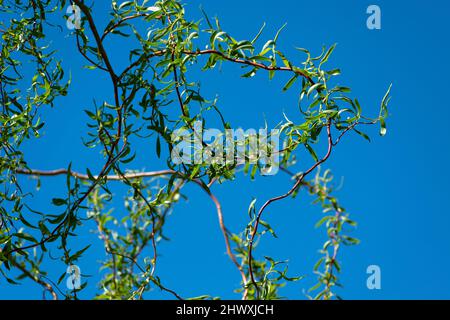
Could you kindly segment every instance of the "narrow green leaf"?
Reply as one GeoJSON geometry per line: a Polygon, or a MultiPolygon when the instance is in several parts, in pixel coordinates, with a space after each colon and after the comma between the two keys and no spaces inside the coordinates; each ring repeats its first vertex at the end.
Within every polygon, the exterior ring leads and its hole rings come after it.
{"type": "Polygon", "coordinates": [[[286,84],[283,89],[284,92],[288,90],[296,81],[298,77],[298,75],[296,75],[292,77],[286,84]]]}
{"type": "Polygon", "coordinates": [[[318,66],[320,66],[328,61],[329,58],[334,50],[336,46],[336,44],[335,44],[331,46],[327,51],[321,60],[320,65],[318,66]]]}
{"type": "Polygon", "coordinates": [[[157,137],[156,145],[156,149],[157,157],[160,158],[161,152],[161,147],[160,136],[157,137]]]}
{"type": "Polygon", "coordinates": [[[313,158],[316,162],[318,161],[318,157],[316,153],[312,147],[308,144],[305,144],[305,146],[313,158]]]}
{"type": "Polygon", "coordinates": [[[53,198],[52,201],[53,204],[57,206],[62,206],[67,204],[67,201],[65,199],[57,198],[53,198]]]}

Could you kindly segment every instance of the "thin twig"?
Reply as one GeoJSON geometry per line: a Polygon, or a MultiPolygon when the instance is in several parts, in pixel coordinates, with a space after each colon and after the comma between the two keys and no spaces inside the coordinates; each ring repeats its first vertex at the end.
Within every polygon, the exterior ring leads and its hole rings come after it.
{"type": "Polygon", "coordinates": [[[221,230],[225,240],[226,250],[228,255],[231,260],[235,265],[240,272],[244,287],[245,287],[243,295],[243,299],[246,300],[248,293],[247,283],[247,279],[244,271],[242,267],[238,262],[235,255],[232,253],[229,237],[229,232],[225,226],[223,214],[220,202],[209,189],[209,185],[206,189],[205,186],[202,182],[198,180],[193,181],[198,184],[209,196],[214,203],[216,207],[219,223],[221,230]]]}

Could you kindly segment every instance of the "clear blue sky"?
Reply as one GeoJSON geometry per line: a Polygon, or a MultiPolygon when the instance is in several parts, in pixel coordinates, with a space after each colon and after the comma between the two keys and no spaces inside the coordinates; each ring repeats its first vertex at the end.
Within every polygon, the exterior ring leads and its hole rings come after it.
{"type": "MultiPolygon", "coordinates": [[[[363,1],[359,0],[273,1],[258,0],[236,1],[216,1],[194,0],[187,3],[187,15],[196,18],[200,17],[200,3],[210,16],[218,15],[223,29],[238,38],[253,38],[264,21],[268,24],[264,35],[268,40],[287,21],[287,26],[280,39],[281,48],[292,58],[300,56],[294,47],[299,45],[319,54],[322,45],[338,44],[329,66],[340,67],[344,73],[339,82],[350,87],[369,113],[377,114],[380,100],[389,84],[393,83],[387,137],[380,138],[374,129],[372,144],[354,135],[345,138],[324,167],[332,169],[338,182],[344,177],[343,188],[337,193],[341,202],[359,224],[353,235],[362,240],[358,247],[344,248],[341,258],[343,288],[339,292],[344,299],[450,298],[450,275],[447,270],[450,263],[450,240],[448,233],[450,210],[447,203],[450,193],[450,176],[447,166],[450,160],[450,127],[447,123],[450,113],[450,106],[445,93],[449,87],[450,59],[449,28],[450,2],[437,0],[432,4],[421,1],[363,1]],[[366,267],[373,264],[380,265],[382,273],[382,290],[369,291],[366,287],[366,267]],[[366,29],[366,8],[371,4],[380,5],[382,12],[382,30],[366,29]]],[[[172,241],[160,244],[161,255],[157,272],[166,286],[187,297],[208,294],[225,298],[239,298],[231,291],[239,284],[239,275],[226,255],[213,204],[194,185],[185,189],[190,201],[178,204],[167,225],[166,232],[172,241]]],[[[82,171],[100,158],[97,154],[84,148],[81,141],[87,118],[82,110],[91,107],[93,98],[101,101],[110,98],[110,84],[106,76],[79,68],[82,63],[67,29],[54,34],[54,46],[59,49],[66,68],[71,69],[73,81],[70,95],[53,108],[42,112],[46,125],[43,137],[25,146],[30,167],[44,169],[66,167],[71,160],[74,169],[82,171]]],[[[273,204],[266,218],[277,232],[279,239],[264,238],[257,252],[259,256],[270,255],[280,260],[290,260],[290,273],[308,275],[306,279],[288,286],[281,291],[288,299],[304,298],[303,290],[313,283],[312,266],[319,257],[317,251],[321,243],[323,230],[314,229],[315,222],[320,219],[321,209],[310,205],[311,198],[302,197],[273,204]]],[[[240,68],[224,67],[222,71],[201,75],[203,89],[210,95],[219,94],[223,114],[235,127],[256,128],[263,126],[265,119],[274,124],[282,120],[282,111],[295,116],[295,93],[281,94],[280,81],[269,82],[266,76],[257,76],[252,81],[239,78],[240,68]]],[[[291,186],[288,177],[280,175],[251,182],[248,177],[239,177],[236,182],[217,186],[213,189],[221,201],[229,230],[240,231],[246,222],[246,211],[253,196],[257,197],[259,206],[268,198],[285,192],[291,186]]],[[[100,242],[89,230],[94,227],[88,226],[78,231],[82,242],[96,242],[79,264],[84,274],[92,275],[88,287],[80,297],[88,298],[97,291],[96,284],[99,276],[97,260],[105,256],[100,242]]],[[[42,188],[31,203],[42,211],[51,210],[50,198],[64,191],[64,178],[44,179],[42,188]]],[[[27,281],[21,286],[9,286],[0,281],[0,298],[41,298],[41,289],[27,281]]],[[[155,160],[154,146],[148,143],[139,146],[141,154],[137,168],[162,169],[163,163],[155,160]]],[[[120,42],[109,44],[114,64],[124,64],[120,42]]],[[[105,22],[105,1],[97,1],[96,14],[100,25],[105,22]]],[[[65,266],[55,262],[49,266],[54,281],[65,270],[65,266]]],[[[148,293],[147,298],[171,298],[158,291],[148,293]]],[[[24,183],[31,188],[34,183],[24,178],[24,183]]]]}

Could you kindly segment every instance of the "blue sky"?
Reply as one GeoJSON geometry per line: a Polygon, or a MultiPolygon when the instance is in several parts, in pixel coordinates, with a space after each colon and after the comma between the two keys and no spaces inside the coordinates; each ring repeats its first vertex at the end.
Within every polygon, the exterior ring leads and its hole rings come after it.
{"type": "MultiPolygon", "coordinates": [[[[210,16],[218,15],[223,29],[237,38],[252,38],[265,21],[267,25],[263,38],[269,40],[286,21],[287,25],[280,38],[280,47],[293,59],[301,57],[293,47],[303,47],[319,54],[322,46],[337,43],[337,47],[329,63],[329,67],[340,67],[343,73],[338,82],[350,86],[368,114],[377,115],[380,101],[389,84],[393,83],[387,137],[379,137],[376,129],[369,131],[374,137],[371,144],[355,135],[347,136],[323,167],[332,169],[338,183],[344,181],[337,197],[359,225],[352,235],[362,240],[360,246],[344,248],[340,259],[342,267],[341,281],[345,288],[338,290],[344,299],[450,299],[450,276],[446,268],[450,263],[450,239],[448,235],[450,212],[446,203],[450,194],[449,173],[446,166],[450,159],[450,126],[446,123],[450,115],[449,103],[445,93],[450,85],[450,45],[448,41],[450,2],[444,0],[434,1],[432,6],[421,1],[363,1],[357,0],[327,1],[208,1],[194,0],[187,4],[187,15],[196,19],[201,16],[200,3],[210,16]],[[382,12],[382,30],[369,30],[366,26],[366,8],[373,3],[379,5],[382,12]],[[379,265],[382,272],[382,290],[368,290],[366,286],[366,268],[370,265],[379,265]]],[[[194,186],[188,186],[185,191],[190,201],[178,204],[165,230],[172,241],[160,244],[161,255],[157,273],[165,285],[186,297],[206,294],[228,298],[240,298],[231,291],[239,285],[239,275],[226,255],[213,204],[194,186]]],[[[84,63],[76,51],[68,30],[54,34],[54,46],[58,48],[66,68],[71,70],[73,81],[70,95],[53,108],[44,110],[42,116],[46,123],[43,137],[24,146],[30,167],[44,169],[66,167],[72,160],[74,169],[81,171],[88,166],[100,166],[98,154],[83,147],[81,138],[84,134],[87,117],[82,110],[91,107],[94,98],[100,101],[110,98],[110,83],[105,75],[80,68],[84,63]]],[[[290,299],[305,298],[303,291],[313,283],[312,266],[319,257],[318,250],[323,239],[323,230],[313,228],[321,215],[321,209],[310,205],[312,198],[302,197],[273,204],[266,218],[278,233],[279,239],[264,238],[256,253],[260,256],[270,255],[280,260],[289,259],[291,275],[308,275],[305,279],[281,290],[290,299]]],[[[263,127],[265,119],[274,125],[282,119],[282,112],[296,117],[296,98],[294,93],[282,94],[282,80],[268,81],[267,76],[257,76],[251,80],[238,78],[242,71],[235,67],[225,67],[221,70],[199,75],[204,91],[211,96],[218,94],[224,115],[234,127],[253,128],[263,127]]],[[[260,205],[269,198],[286,192],[290,186],[289,178],[280,174],[274,177],[257,178],[253,183],[248,177],[240,176],[235,181],[214,187],[214,192],[221,202],[229,229],[236,232],[245,227],[248,205],[254,196],[260,205]]],[[[89,298],[97,291],[98,267],[97,260],[105,255],[99,240],[79,263],[82,272],[93,276],[81,298],[89,298]]],[[[50,205],[51,198],[64,191],[64,178],[52,178],[44,181],[41,190],[30,202],[42,210],[54,210],[50,205]]],[[[41,298],[41,289],[28,281],[22,286],[9,286],[0,279],[0,298],[41,298]]],[[[160,170],[164,163],[155,159],[153,143],[138,145],[140,152],[139,169],[160,170]]],[[[113,63],[123,64],[123,44],[115,40],[109,44],[113,63]]],[[[96,12],[99,26],[106,21],[105,1],[97,1],[96,12]]],[[[78,232],[82,243],[94,242],[95,238],[88,225],[78,232]]],[[[65,266],[55,262],[49,267],[54,280],[65,270],[65,266]]],[[[146,298],[171,298],[158,290],[149,293],[146,298]]],[[[35,182],[23,178],[24,184],[31,188],[35,182]]]]}

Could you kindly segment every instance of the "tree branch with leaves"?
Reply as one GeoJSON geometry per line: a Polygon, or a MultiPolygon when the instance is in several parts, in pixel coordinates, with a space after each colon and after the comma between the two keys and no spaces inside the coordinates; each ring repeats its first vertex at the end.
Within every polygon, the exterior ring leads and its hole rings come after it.
{"type": "MultiPolygon", "coordinates": [[[[282,27],[271,40],[260,43],[264,28],[251,40],[238,40],[222,29],[218,19],[212,21],[206,14],[202,22],[190,21],[185,14],[185,7],[177,0],[111,2],[110,13],[102,13],[111,20],[102,28],[98,22],[93,1],[44,0],[40,1],[0,1],[0,13],[9,19],[0,21],[1,46],[0,67],[1,136],[0,181],[0,274],[12,284],[29,277],[55,298],[77,299],[87,282],[72,290],[62,290],[59,286],[66,276],[65,272],[51,282],[42,262],[56,258],[67,267],[81,260],[89,246],[76,251],[72,248],[78,234],[86,232],[89,222],[95,223],[97,237],[103,244],[107,257],[101,265],[104,275],[99,284],[98,299],[142,299],[149,289],[158,288],[181,300],[176,288],[167,288],[158,275],[159,244],[165,240],[166,222],[179,201],[187,197],[183,190],[188,183],[198,186],[214,204],[226,252],[241,281],[240,288],[230,288],[241,294],[243,299],[280,299],[279,288],[292,281],[300,280],[302,276],[288,277],[286,263],[267,256],[260,260],[254,252],[264,234],[276,234],[263,215],[272,203],[295,197],[303,188],[320,203],[325,214],[317,225],[326,227],[328,239],[321,250],[322,257],[314,267],[319,282],[311,290],[310,298],[331,299],[338,296],[334,292],[340,269],[338,254],[344,245],[358,244],[345,232],[355,224],[333,196],[329,170],[321,176],[320,171],[344,136],[352,132],[369,139],[360,127],[380,124],[380,135],[385,135],[390,88],[382,100],[379,114],[375,117],[365,116],[358,100],[349,96],[350,88],[333,84],[341,70],[325,68],[336,46],[325,48],[320,55],[314,56],[306,49],[298,49],[305,60],[298,66],[277,48],[282,27]],[[233,127],[222,115],[217,100],[204,97],[197,82],[188,79],[190,69],[200,63],[204,73],[224,63],[245,68],[243,77],[251,80],[257,72],[266,72],[270,80],[280,73],[291,75],[282,89],[298,96],[300,122],[286,119],[277,126],[283,141],[282,149],[269,151],[279,153],[281,169],[291,177],[293,185],[288,185],[284,194],[275,197],[267,190],[267,201],[256,211],[256,198],[248,208],[248,223],[244,230],[231,232],[225,224],[226,214],[213,189],[220,183],[234,183],[237,175],[248,175],[251,179],[266,168],[264,162],[223,162],[177,163],[170,156],[152,171],[136,171],[132,164],[140,150],[136,141],[152,141],[158,158],[171,153],[177,143],[173,138],[180,129],[188,131],[193,141],[199,138],[193,129],[196,121],[207,127],[214,112],[219,115],[224,131],[233,127]],[[80,28],[71,33],[71,44],[87,64],[86,72],[103,72],[110,78],[110,92],[103,103],[85,111],[89,119],[84,139],[86,150],[98,150],[103,160],[97,173],[92,167],[83,172],[72,170],[72,162],[66,168],[49,170],[28,167],[32,155],[24,153],[22,143],[39,138],[44,126],[41,119],[42,109],[60,105],[70,89],[70,81],[47,29],[58,27],[51,22],[62,17],[68,4],[76,6],[81,12],[80,28]],[[28,198],[29,190],[23,190],[22,177],[33,177],[40,182],[55,176],[66,177],[66,197],[52,199],[53,213],[47,208],[32,208],[28,198]],[[119,72],[107,44],[112,37],[129,38],[128,65],[119,72]],[[115,196],[110,189],[113,184],[119,184],[128,189],[124,203],[125,218],[119,219],[110,205],[115,196]],[[297,168],[297,158],[305,149],[315,162],[308,168],[297,168]],[[316,154],[325,146],[327,151],[320,159],[316,154]],[[82,217],[81,212],[87,210],[88,218],[82,217]]],[[[212,298],[206,293],[198,299],[212,298]]],[[[212,147],[202,140],[203,147],[212,147]]]]}

